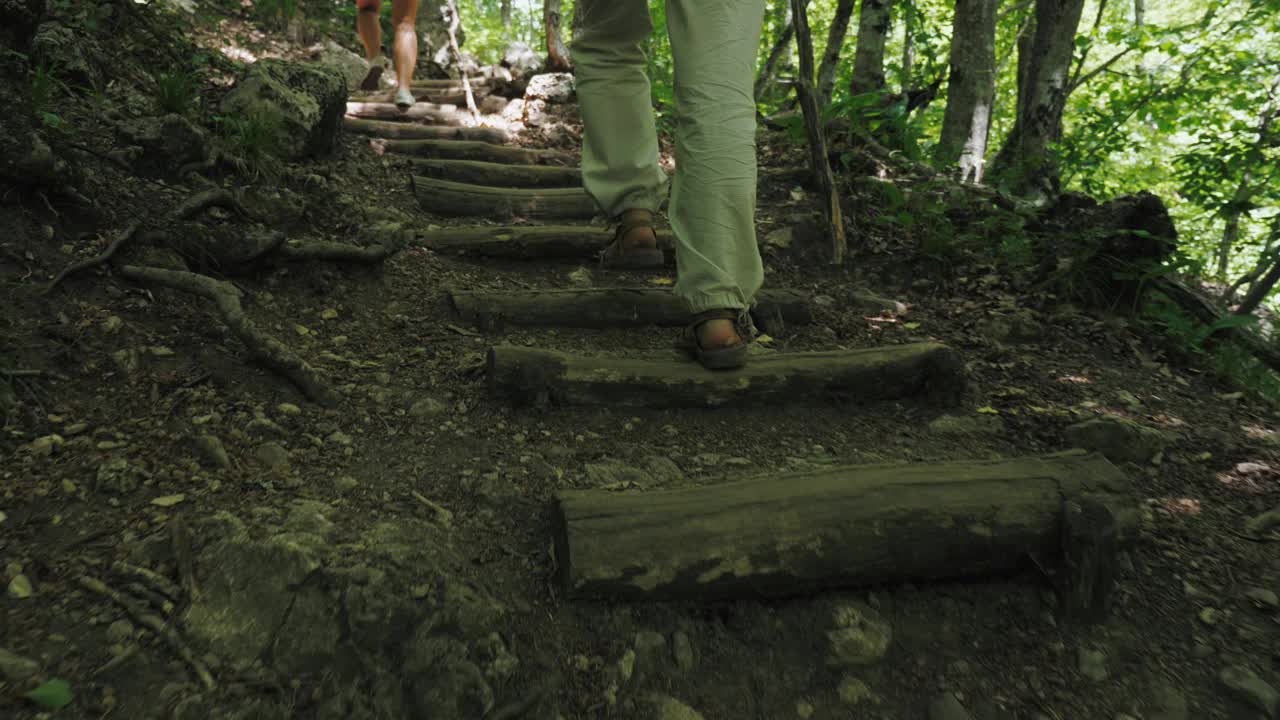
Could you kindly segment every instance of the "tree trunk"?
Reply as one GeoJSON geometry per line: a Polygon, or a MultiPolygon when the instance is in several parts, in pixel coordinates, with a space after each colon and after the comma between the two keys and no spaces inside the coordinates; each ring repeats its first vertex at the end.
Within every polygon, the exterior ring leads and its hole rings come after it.
{"type": "Polygon", "coordinates": [[[552,509],[552,533],[560,583],[570,598],[714,600],[790,596],[831,588],[1001,575],[1029,568],[1032,560],[1057,571],[1070,614],[1104,615],[1118,551],[1137,536],[1138,514],[1126,476],[1100,455],[1076,452],[1047,456],[988,461],[859,465],[770,475],[702,487],[623,493],[600,489],[560,491],[552,509]]]}
{"type": "Polygon", "coordinates": [[[502,26],[506,29],[510,29],[512,22],[512,0],[501,0],[500,5],[500,14],[502,26]]]}
{"type": "Polygon", "coordinates": [[[1134,11],[1134,23],[1137,28],[1142,28],[1145,24],[1145,0],[1134,0],[1133,13],[1134,11]]]}
{"type": "Polygon", "coordinates": [[[823,107],[828,105],[833,94],[839,60],[856,0],[838,0],[834,15],[828,34],[827,42],[817,76],[817,91],[819,104],[823,107]]]}
{"type": "Polygon", "coordinates": [[[914,65],[915,53],[913,41],[915,14],[916,10],[911,0],[903,0],[903,47],[901,69],[901,96],[908,99],[912,94],[913,89],[911,77],[914,65]]]}
{"type": "Polygon", "coordinates": [[[953,28],[950,59],[950,78],[937,158],[940,167],[958,169],[958,177],[963,182],[978,183],[982,181],[995,89],[995,37],[997,0],[957,0],[953,28]]]}
{"type": "Polygon", "coordinates": [[[768,85],[772,81],[775,74],[777,65],[785,51],[790,47],[795,28],[793,18],[790,12],[789,0],[782,0],[785,7],[781,10],[787,18],[756,79],[754,86],[754,96],[757,102],[760,101],[768,85]]]}
{"type": "Polygon", "coordinates": [[[551,71],[564,72],[573,69],[569,50],[564,43],[560,32],[561,24],[561,0],[544,0],[543,19],[546,45],[548,50],[547,69],[551,71]]]}
{"type": "Polygon", "coordinates": [[[1085,0],[1037,0],[1034,28],[1023,37],[1019,44],[1018,105],[1014,124],[993,164],[993,171],[1010,191],[1017,195],[1043,200],[1057,195],[1060,186],[1058,170],[1050,149],[1062,136],[1062,117],[1069,89],[1067,80],[1074,52],[1074,39],[1081,17],[1085,0]]]}
{"type": "Polygon", "coordinates": [[[1241,316],[1249,315],[1260,306],[1280,279],[1280,260],[1277,260],[1266,274],[1252,284],[1248,293],[1236,309],[1234,314],[1241,316]]]}
{"type": "Polygon", "coordinates": [[[854,67],[850,90],[855,95],[882,90],[885,86],[884,62],[885,46],[891,23],[891,9],[890,0],[861,0],[859,26],[854,67]]]}
{"type": "Polygon", "coordinates": [[[807,20],[806,0],[792,0],[792,10],[800,62],[800,69],[796,90],[802,110],[809,141],[811,164],[814,180],[823,198],[825,214],[828,221],[826,228],[831,249],[831,262],[838,265],[844,263],[846,248],[842,210],[833,173],[827,155],[827,148],[820,108],[813,86],[813,56],[812,39],[807,20]]]}

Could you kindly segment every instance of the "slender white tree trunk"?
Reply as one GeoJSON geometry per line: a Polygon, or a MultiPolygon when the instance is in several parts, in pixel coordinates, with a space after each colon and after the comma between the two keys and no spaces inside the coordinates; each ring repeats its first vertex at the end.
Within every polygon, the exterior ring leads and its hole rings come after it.
{"type": "Polygon", "coordinates": [[[889,0],[861,0],[859,26],[853,74],[850,89],[853,94],[862,94],[883,89],[885,85],[884,62],[886,40],[890,29],[891,9],[889,0]]]}
{"type": "Polygon", "coordinates": [[[996,50],[995,45],[996,11],[998,0],[957,0],[953,27],[947,100],[937,157],[939,164],[954,168],[963,182],[979,183],[982,179],[994,98],[996,50]]]}

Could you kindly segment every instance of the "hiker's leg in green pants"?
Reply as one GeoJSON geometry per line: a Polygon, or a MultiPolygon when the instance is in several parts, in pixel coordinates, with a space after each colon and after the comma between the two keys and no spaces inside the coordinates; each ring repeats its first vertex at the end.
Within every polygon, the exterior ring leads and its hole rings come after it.
{"type": "Polygon", "coordinates": [[[645,72],[646,61],[641,45],[650,35],[653,27],[646,0],[580,0],[580,27],[572,47],[576,85],[584,126],[582,166],[584,187],[611,220],[627,209],[658,210],[667,191],[666,175],[660,167],[650,85],[645,72]]]}
{"type": "Polygon", "coordinates": [[[672,227],[677,241],[678,281],[674,290],[696,312],[717,308],[750,308],[764,278],[754,225],[756,183],[754,73],[764,14],[764,0],[667,0],[667,21],[673,56],[678,122],[676,133],[676,171],[669,210],[672,227]]]}

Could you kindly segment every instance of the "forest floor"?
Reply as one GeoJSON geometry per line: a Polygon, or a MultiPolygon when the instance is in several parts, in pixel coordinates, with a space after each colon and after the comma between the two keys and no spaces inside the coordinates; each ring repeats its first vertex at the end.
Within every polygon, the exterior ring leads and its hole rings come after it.
{"type": "MultiPolygon", "coordinates": [[[[0,556],[5,564],[0,637],[0,714],[35,718],[42,710],[21,696],[37,679],[66,678],[76,699],[56,717],[389,717],[391,705],[414,717],[504,718],[699,717],[713,720],[811,718],[1031,720],[1263,718],[1280,682],[1280,544],[1246,529],[1248,520],[1280,503],[1280,425],[1273,406],[1221,380],[1131,317],[1092,311],[1066,297],[1028,293],[1000,260],[966,255],[941,263],[922,254],[920,231],[878,223],[875,194],[850,191],[854,254],[841,269],[822,265],[799,230],[817,206],[812,196],[764,171],[757,212],[770,287],[799,289],[814,297],[814,321],[771,339],[777,353],[937,341],[962,354],[969,381],[960,404],[947,409],[917,401],[760,405],[720,409],[512,408],[485,383],[485,351],[496,343],[585,354],[670,355],[678,328],[591,329],[519,327],[484,333],[459,320],[443,300],[445,288],[501,291],[599,286],[668,287],[673,273],[610,273],[585,258],[532,261],[454,256],[424,247],[424,232],[493,221],[424,213],[410,186],[410,159],[376,151],[368,137],[344,134],[335,158],[293,166],[279,178],[236,178],[298,207],[290,237],[364,244],[407,229],[415,239],[383,264],[291,263],[235,278],[253,321],[307,359],[340,393],[334,408],[310,402],[282,377],[255,365],[206,300],[130,281],[105,268],[72,277],[47,297],[35,292],[69,262],[95,254],[132,219],[167,210],[203,187],[147,178],[97,162],[84,190],[103,207],[96,219],[34,196],[0,206],[0,352],[15,400],[0,438],[0,556]],[[601,487],[650,491],[845,464],[1013,458],[1069,449],[1067,426],[1097,417],[1124,417],[1161,432],[1157,453],[1119,465],[1131,480],[1142,533],[1123,555],[1112,617],[1095,627],[1062,621],[1053,591],[1038,572],[962,582],[893,584],[761,602],[583,602],[566,600],[553,580],[549,503],[559,490],[601,487]],[[459,700],[402,700],[379,679],[440,658],[336,656],[311,637],[336,615],[351,624],[331,646],[366,633],[422,633],[390,613],[357,629],[356,586],[436,605],[452,640],[434,647],[449,660],[459,700]],[[854,607],[868,636],[887,638],[853,666],[834,656],[829,631],[854,607]],[[129,614],[84,582],[86,576],[137,595],[129,614]],[[1246,667],[1263,685],[1231,689],[1220,675],[1246,667]],[[368,671],[359,689],[338,687],[353,662],[368,671]],[[189,614],[211,598],[228,614],[211,620],[189,614]],[[866,291],[888,299],[893,310],[864,311],[866,291]],[[278,605],[275,627],[255,626],[252,616],[278,605]],[[193,639],[161,640],[182,624],[193,639]],[[163,568],[158,581],[129,568],[163,568]]],[[[575,154],[580,128],[571,103],[515,142],[575,154]]],[[[110,151],[112,119],[68,106],[62,116],[95,150],[110,151]]],[[[783,134],[764,134],[759,155],[764,170],[801,166],[806,152],[783,134]]],[[[203,222],[235,226],[238,218],[217,210],[203,222]]]]}

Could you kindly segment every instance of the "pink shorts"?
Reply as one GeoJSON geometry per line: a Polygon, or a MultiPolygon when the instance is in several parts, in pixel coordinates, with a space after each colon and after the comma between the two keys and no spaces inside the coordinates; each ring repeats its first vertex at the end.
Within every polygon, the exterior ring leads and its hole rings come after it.
{"type": "Polygon", "coordinates": [[[359,11],[372,11],[376,12],[380,10],[381,4],[381,0],[357,0],[357,7],[359,11]]]}

